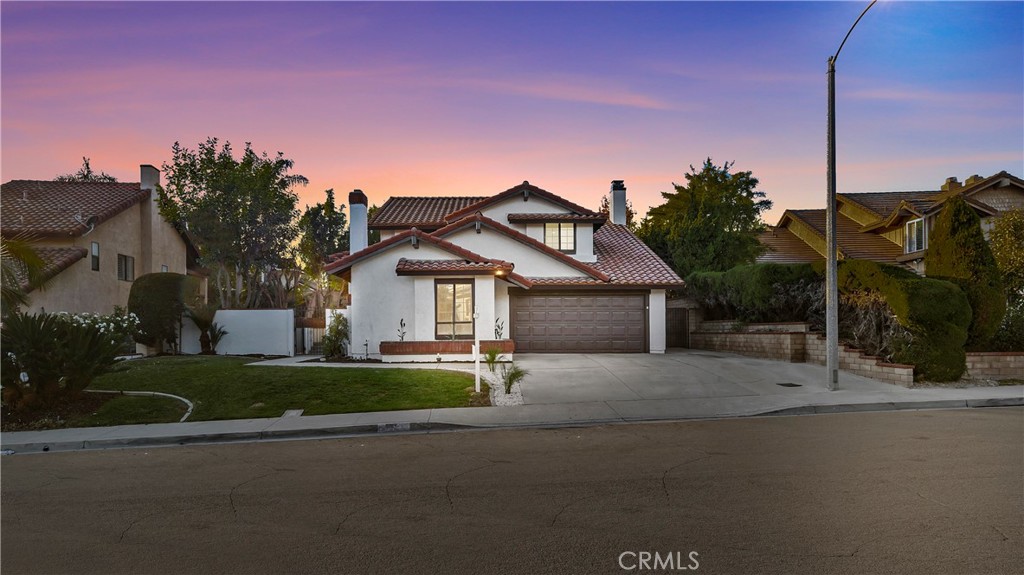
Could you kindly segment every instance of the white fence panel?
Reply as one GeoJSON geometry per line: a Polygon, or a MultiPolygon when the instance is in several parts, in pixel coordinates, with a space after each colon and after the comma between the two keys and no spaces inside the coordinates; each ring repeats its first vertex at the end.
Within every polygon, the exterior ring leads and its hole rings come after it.
{"type": "MultiPolygon", "coordinates": [[[[220,341],[216,350],[218,355],[244,355],[253,354],[293,356],[295,348],[294,313],[293,309],[279,310],[218,310],[215,316],[215,322],[229,332],[220,341]]],[[[191,320],[185,317],[182,322],[180,347],[182,352],[193,354],[200,353],[199,332],[191,320]]]]}

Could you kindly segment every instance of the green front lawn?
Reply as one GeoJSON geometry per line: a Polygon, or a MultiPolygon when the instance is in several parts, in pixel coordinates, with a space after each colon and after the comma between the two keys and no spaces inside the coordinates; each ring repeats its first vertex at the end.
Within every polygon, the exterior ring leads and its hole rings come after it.
{"type": "MultiPolygon", "coordinates": [[[[98,389],[165,392],[189,399],[196,405],[189,421],[276,417],[291,409],[302,409],[308,415],[470,406],[479,402],[472,394],[473,378],[470,374],[431,369],[397,369],[385,368],[246,366],[256,360],[244,357],[198,356],[166,356],[123,362],[113,372],[96,379],[90,387],[98,389]]],[[[117,423],[133,423],[137,421],[122,420],[117,423]]],[[[140,410],[145,402],[137,402],[140,410]]],[[[173,416],[168,421],[178,421],[173,416]]],[[[125,412],[126,419],[133,419],[125,412]]]]}

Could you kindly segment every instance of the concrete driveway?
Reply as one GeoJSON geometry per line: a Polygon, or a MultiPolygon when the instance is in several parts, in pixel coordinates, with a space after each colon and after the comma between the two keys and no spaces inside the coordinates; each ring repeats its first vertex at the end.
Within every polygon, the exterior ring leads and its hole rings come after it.
{"type": "MultiPolygon", "coordinates": [[[[825,392],[826,367],[812,364],[795,364],[700,350],[671,350],[663,355],[639,354],[515,354],[515,362],[531,372],[521,384],[525,404],[546,404],[663,399],[685,399],[780,395],[802,395],[825,392]]],[[[894,385],[840,371],[839,389],[855,389],[859,391],[893,391],[894,385]]]]}

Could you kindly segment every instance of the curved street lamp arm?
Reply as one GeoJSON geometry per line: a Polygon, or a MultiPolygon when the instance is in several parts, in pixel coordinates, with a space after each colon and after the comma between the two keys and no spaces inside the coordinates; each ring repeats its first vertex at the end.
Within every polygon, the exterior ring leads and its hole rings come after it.
{"type": "Polygon", "coordinates": [[[834,64],[845,43],[856,26],[863,17],[867,12],[878,0],[872,0],[870,4],[866,7],[848,31],[842,42],[834,55],[830,58],[830,62],[834,64]]]}

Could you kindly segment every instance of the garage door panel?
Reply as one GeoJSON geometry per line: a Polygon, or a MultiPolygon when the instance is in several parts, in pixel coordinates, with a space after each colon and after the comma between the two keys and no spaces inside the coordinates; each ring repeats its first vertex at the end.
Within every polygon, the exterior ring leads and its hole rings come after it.
{"type": "Polygon", "coordinates": [[[642,294],[525,294],[513,296],[511,301],[513,324],[510,329],[518,352],[646,352],[647,326],[646,297],[642,294]]]}

